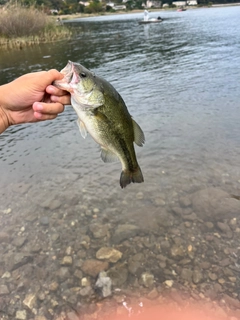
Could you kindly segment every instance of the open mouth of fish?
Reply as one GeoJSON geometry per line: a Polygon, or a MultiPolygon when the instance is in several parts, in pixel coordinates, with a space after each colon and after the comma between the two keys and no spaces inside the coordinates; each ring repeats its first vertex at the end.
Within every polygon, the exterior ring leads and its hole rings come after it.
{"type": "Polygon", "coordinates": [[[61,80],[55,80],[53,84],[59,88],[67,91],[71,93],[73,93],[73,91],[81,80],[80,76],[78,75],[77,71],[73,62],[69,60],[67,65],[60,71],[64,76],[65,77],[61,80]]]}

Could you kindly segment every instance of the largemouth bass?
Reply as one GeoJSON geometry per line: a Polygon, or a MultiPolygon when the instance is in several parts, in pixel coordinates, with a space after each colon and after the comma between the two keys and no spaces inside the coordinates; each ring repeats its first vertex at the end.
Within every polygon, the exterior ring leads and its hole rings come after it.
{"type": "Polygon", "coordinates": [[[120,159],[122,166],[122,170],[120,178],[120,186],[123,188],[132,182],[135,183],[140,183],[144,181],[142,173],[137,161],[133,143],[134,142],[139,146],[143,145],[145,141],[144,134],[140,127],[132,118],[121,96],[110,83],[91,72],[80,64],[69,61],[65,68],[60,71],[65,77],[61,80],[55,81],[54,85],[62,89],[69,91],[71,95],[71,103],[78,116],[78,124],[82,137],[85,138],[88,132],[101,147],[101,157],[104,162],[111,162],[120,159]]]}

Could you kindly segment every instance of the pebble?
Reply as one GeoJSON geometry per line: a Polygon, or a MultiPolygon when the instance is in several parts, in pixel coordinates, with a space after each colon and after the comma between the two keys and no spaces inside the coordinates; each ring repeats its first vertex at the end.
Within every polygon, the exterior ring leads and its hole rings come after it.
{"type": "Polygon", "coordinates": [[[200,266],[202,269],[206,269],[206,270],[210,268],[211,266],[211,264],[209,262],[205,261],[201,263],[200,266]]]}
{"type": "Polygon", "coordinates": [[[93,292],[93,291],[91,287],[92,286],[85,286],[87,287],[83,287],[81,290],[80,288],[80,292],[79,292],[82,297],[83,295],[83,297],[91,295],[93,292]]]}
{"type": "Polygon", "coordinates": [[[184,223],[185,227],[190,228],[192,225],[192,223],[188,221],[187,221],[184,223]]]}
{"type": "Polygon", "coordinates": [[[44,316],[40,315],[38,316],[37,316],[33,319],[36,320],[46,320],[48,319],[44,316]]]}
{"type": "Polygon", "coordinates": [[[129,239],[134,237],[139,233],[140,229],[135,225],[127,224],[123,224],[125,225],[119,225],[116,229],[112,237],[112,240],[114,244],[118,244],[122,242],[124,240],[129,240],[129,239]]]}
{"type": "Polygon", "coordinates": [[[183,268],[181,272],[181,278],[189,282],[191,282],[193,273],[192,270],[185,268],[183,268]]]}
{"type": "Polygon", "coordinates": [[[121,287],[124,283],[125,284],[128,278],[128,270],[125,266],[120,264],[121,265],[117,265],[111,268],[107,271],[107,275],[111,278],[113,286],[117,287],[121,287]]]}
{"type": "Polygon", "coordinates": [[[143,199],[143,193],[142,192],[138,192],[136,195],[136,199],[140,199],[138,200],[143,199]]]}
{"type": "Polygon", "coordinates": [[[219,229],[223,232],[228,233],[226,232],[231,232],[231,228],[226,224],[221,222],[217,222],[217,225],[219,229]]]}
{"type": "Polygon", "coordinates": [[[182,246],[180,245],[181,246],[177,245],[173,245],[171,248],[171,255],[173,258],[177,258],[182,257],[185,255],[184,252],[184,250],[182,246]]]}
{"type": "Polygon", "coordinates": [[[12,210],[11,208],[6,208],[8,209],[4,209],[3,212],[5,214],[10,214],[12,210]]]}
{"type": "Polygon", "coordinates": [[[158,199],[154,199],[156,200],[154,201],[157,206],[162,206],[162,207],[166,205],[166,203],[163,199],[159,198],[156,198],[158,199]]]}
{"type": "Polygon", "coordinates": [[[19,248],[21,248],[23,245],[27,240],[27,238],[23,236],[17,236],[12,242],[13,245],[19,248]]]}
{"type": "Polygon", "coordinates": [[[72,254],[72,247],[68,246],[70,247],[67,247],[66,251],[66,255],[69,256],[72,254]]]}
{"type": "Polygon", "coordinates": [[[78,315],[74,312],[68,312],[66,316],[67,316],[67,320],[79,320],[79,316],[76,316],[78,315]]]}
{"type": "Polygon", "coordinates": [[[122,255],[123,254],[119,251],[113,248],[107,247],[103,247],[99,249],[96,254],[96,258],[102,260],[107,260],[108,262],[115,263],[119,260],[121,259],[122,255]]]}
{"type": "Polygon", "coordinates": [[[27,314],[26,310],[20,310],[16,311],[16,319],[21,320],[25,320],[27,318],[27,314]]]}
{"type": "Polygon", "coordinates": [[[140,274],[141,274],[143,270],[141,269],[143,269],[142,264],[140,261],[136,261],[132,259],[128,262],[128,269],[131,274],[138,276],[140,276],[140,274]]]}
{"type": "Polygon", "coordinates": [[[217,276],[215,273],[209,272],[208,276],[212,281],[216,281],[218,277],[217,276]]]}
{"type": "Polygon", "coordinates": [[[173,286],[174,282],[173,280],[167,280],[163,283],[169,288],[171,288],[173,286]]]}
{"type": "Polygon", "coordinates": [[[107,235],[108,237],[109,227],[108,225],[102,225],[95,223],[94,223],[90,225],[89,228],[93,235],[93,237],[97,239],[106,237],[107,235]]]}
{"type": "Polygon", "coordinates": [[[49,218],[46,216],[42,216],[44,217],[41,217],[39,221],[41,225],[48,226],[49,224],[49,218]]]}
{"type": "Polygon", "coordinates": [[[9,234],[8,234],[4,232],[0,232],[0,243],[9,242],[9,234]]]}
{"type": "Polygon", "coordinates": [[[108,277],[106,272],[102,271],[103,272],[100,272],[97,280],[95,284],[95,287],[99,289],[101,292],[102,297],[107,298],[105,297],[111,296],[112,292],[111,288],[112,284],[110,277],[108,277]]]}
{"type": "Polygon", "coordinates": [[[179,202],[180,206],[184,207],[188,207],[191,206],[191,201],[189,197],[190,196],[183,196],[185,197],[181,197],[179,200],[179,202]]]}
{"type": "Polygon", "coordinates": [[[240,301],[237,299],[235,299],[230,296],[226,294],[223,294],[223,299],[230,305],[235,308],[240,309],[240,301]]]}
{"type": "Polygon", "coordinates": [[[54,242],[58,240],[59,238],[59,234],[55,233],[51,235],[52,242],[53,240],[54,242]]]}
{"type": "Polygon", "coordinates": [[[89,279],[88,279],[85,277],[81,279],[81,284],[83,287],[90,286],[91,283],[90,283],[89,279]]]}
{"type": "Polygon", "coordinates": [[[32,310],[36,303],[36,295],[33,293],[26,295],[25,299],[23,300],[23,304],[29,308],[31,310],[32,310]]]}
{"type": "Polygon", "coordinates": [[[1,279],[2,278],[10,278],[11,277],[11,273],[7,271],[2,275],[1,279]]]}
{"type": "Polygon", "coordinates": [[[82,266],[81,268],[84,273],[93,277],[96,277],[99,273],[100,271],[104,271],[108,269],[109,265],[108,262],[104,261],[100,261],[95,259],[88,259],[84,261],[82,266]]]}
{"type": "Polygon", "coordinates": [[[43,291],[39,291],[41,292],[38,292],[37,297],[40,301],[44,301],[46,297],[44,292],[43,291]]]}
{"type": "Polygon", "coordinates": [[[222,285],[225,283],[225,279],[221,278],[219,280],[218,278],[218,283],[222,285]]]}
{"type": "Polygon", "coordinates": [[[237,278],[235,277],[229,277],[229,280],[233,283],[235,283],[237,280],[237,278]]]}
{"type": "Polygon", "coordinates": [[[7,286],[8,285],[3,285],[5,284],[1,285],[0,286],[0,296],[7,295],[9,294],[9,290],[7,286]]]}
{"type": "Polygon", "coordinates": [[[59,284],[55,281],[51,283],[50,282],[49,289],[49,290],[53,292],[57,291],[57,290],[59,286],[59,284]]]}
{"type": "Polygon", "coordinates": [[[199,270],[194,270],[193,273],[192,277],[193,283],[197,284],[201,282],[203,279],[203,275],[201,271],[199,270]]]}
{"type": "Polygon", "coordinates": [[[142,273],[141,276],[141,282],[145,287],[150,288],[154,285],[155,281],[154,276],[153,274],[146,272],[144,273],[142,273]]]}
{"type": "Polygon", "coordinates": [[[156,288],[152,289],[148,294],[147,297],[152,300],[157,298],[159,295],[159,294],[156,288]]]}
{"type": "Polygon", "coordinates": [[[51,211],[55,210],[61,207],[62,204],[60,200],[56,199],[47,199],[46,201],[42,202],[39,204],[42,208],[46,208],[50,210],[51,211]]]}
{"type": "Polygon", "coordinates": [[[70,277],[70,273],[68,268],[66,267],[62,267],[58,270],[57,274],[58,276],[61,280],[65,280],[70,277]]]}
{"type": "Polygon", "coordinates": [[[78,270],[78,269],[74,272],[74,276],[80,279],[81,279],[83,275],[81,270],[78,270]]]}
{"type": "Polygon", "coordinates": [[[208,229],[213,229],[214,228],[214,224],[211,222],[206,222],[205,224],[208,229]]]}
{"type": "Polygon", "coordinates": [[[72,257],[70,256],[67,256],[63,257],[63,258],[61,262],[61,265],[65,266],[69,266],[72,265],[73,261],[72,257]]]}

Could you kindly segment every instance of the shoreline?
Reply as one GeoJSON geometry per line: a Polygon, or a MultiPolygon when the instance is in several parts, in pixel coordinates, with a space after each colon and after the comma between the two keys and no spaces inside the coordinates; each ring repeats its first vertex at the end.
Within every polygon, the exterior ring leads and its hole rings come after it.
{"type": "MultiPolygon", "coordinates": [[[[63,20],[72,20],[82,18],[97,17],[102,16],[115,15],[119,15],[137,13],[141,13],[145,10],[143,9],[136,9],[134,10],[130,11],[126,11],[106,12],[102,12],[98,14],[93,14],[79,13],[73,14],[61,15],[55,16],[60,18],[63,20]]],[[[194,6],[188,7],[187,10],[191,10],[205,8],[212,8],[223,7],[236,6],[240,6],[240,2],[238,3],[237,3],[215,4],[210,6],[200,6],[202,7],[194,6]]],[[[151,8],[149,12],[152,13],[157,12],[161,12],[176,11],[177,7],[175,8],[170,8],[166,9],[158,8],[151,8]]]]}

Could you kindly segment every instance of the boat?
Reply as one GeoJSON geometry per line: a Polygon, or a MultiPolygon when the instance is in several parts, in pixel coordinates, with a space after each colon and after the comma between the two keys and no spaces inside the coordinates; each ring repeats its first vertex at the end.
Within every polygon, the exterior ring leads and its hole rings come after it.
{"type": "Polygon", "coordinates": [[[188,10],[185,8],[178,8],[177,11],[180,12],[188,10]]]}
{"type": "Polygon", "coordinates": [[[157,23],[164,21],[162,20],[164,19],[151,18],[153,19],[146,20],[148,21],[142,20],[137,23],[142,24],[157,23]]]}
{"type": "Polygon", "coordinates": [[[161,22],[164,20],[160,17],[156,18],[149,18],[149,13],[146,9],[144,12],[144,19],[140,21],[137,22],[140,24],[144,24],[157,23],[161,22]]]}

